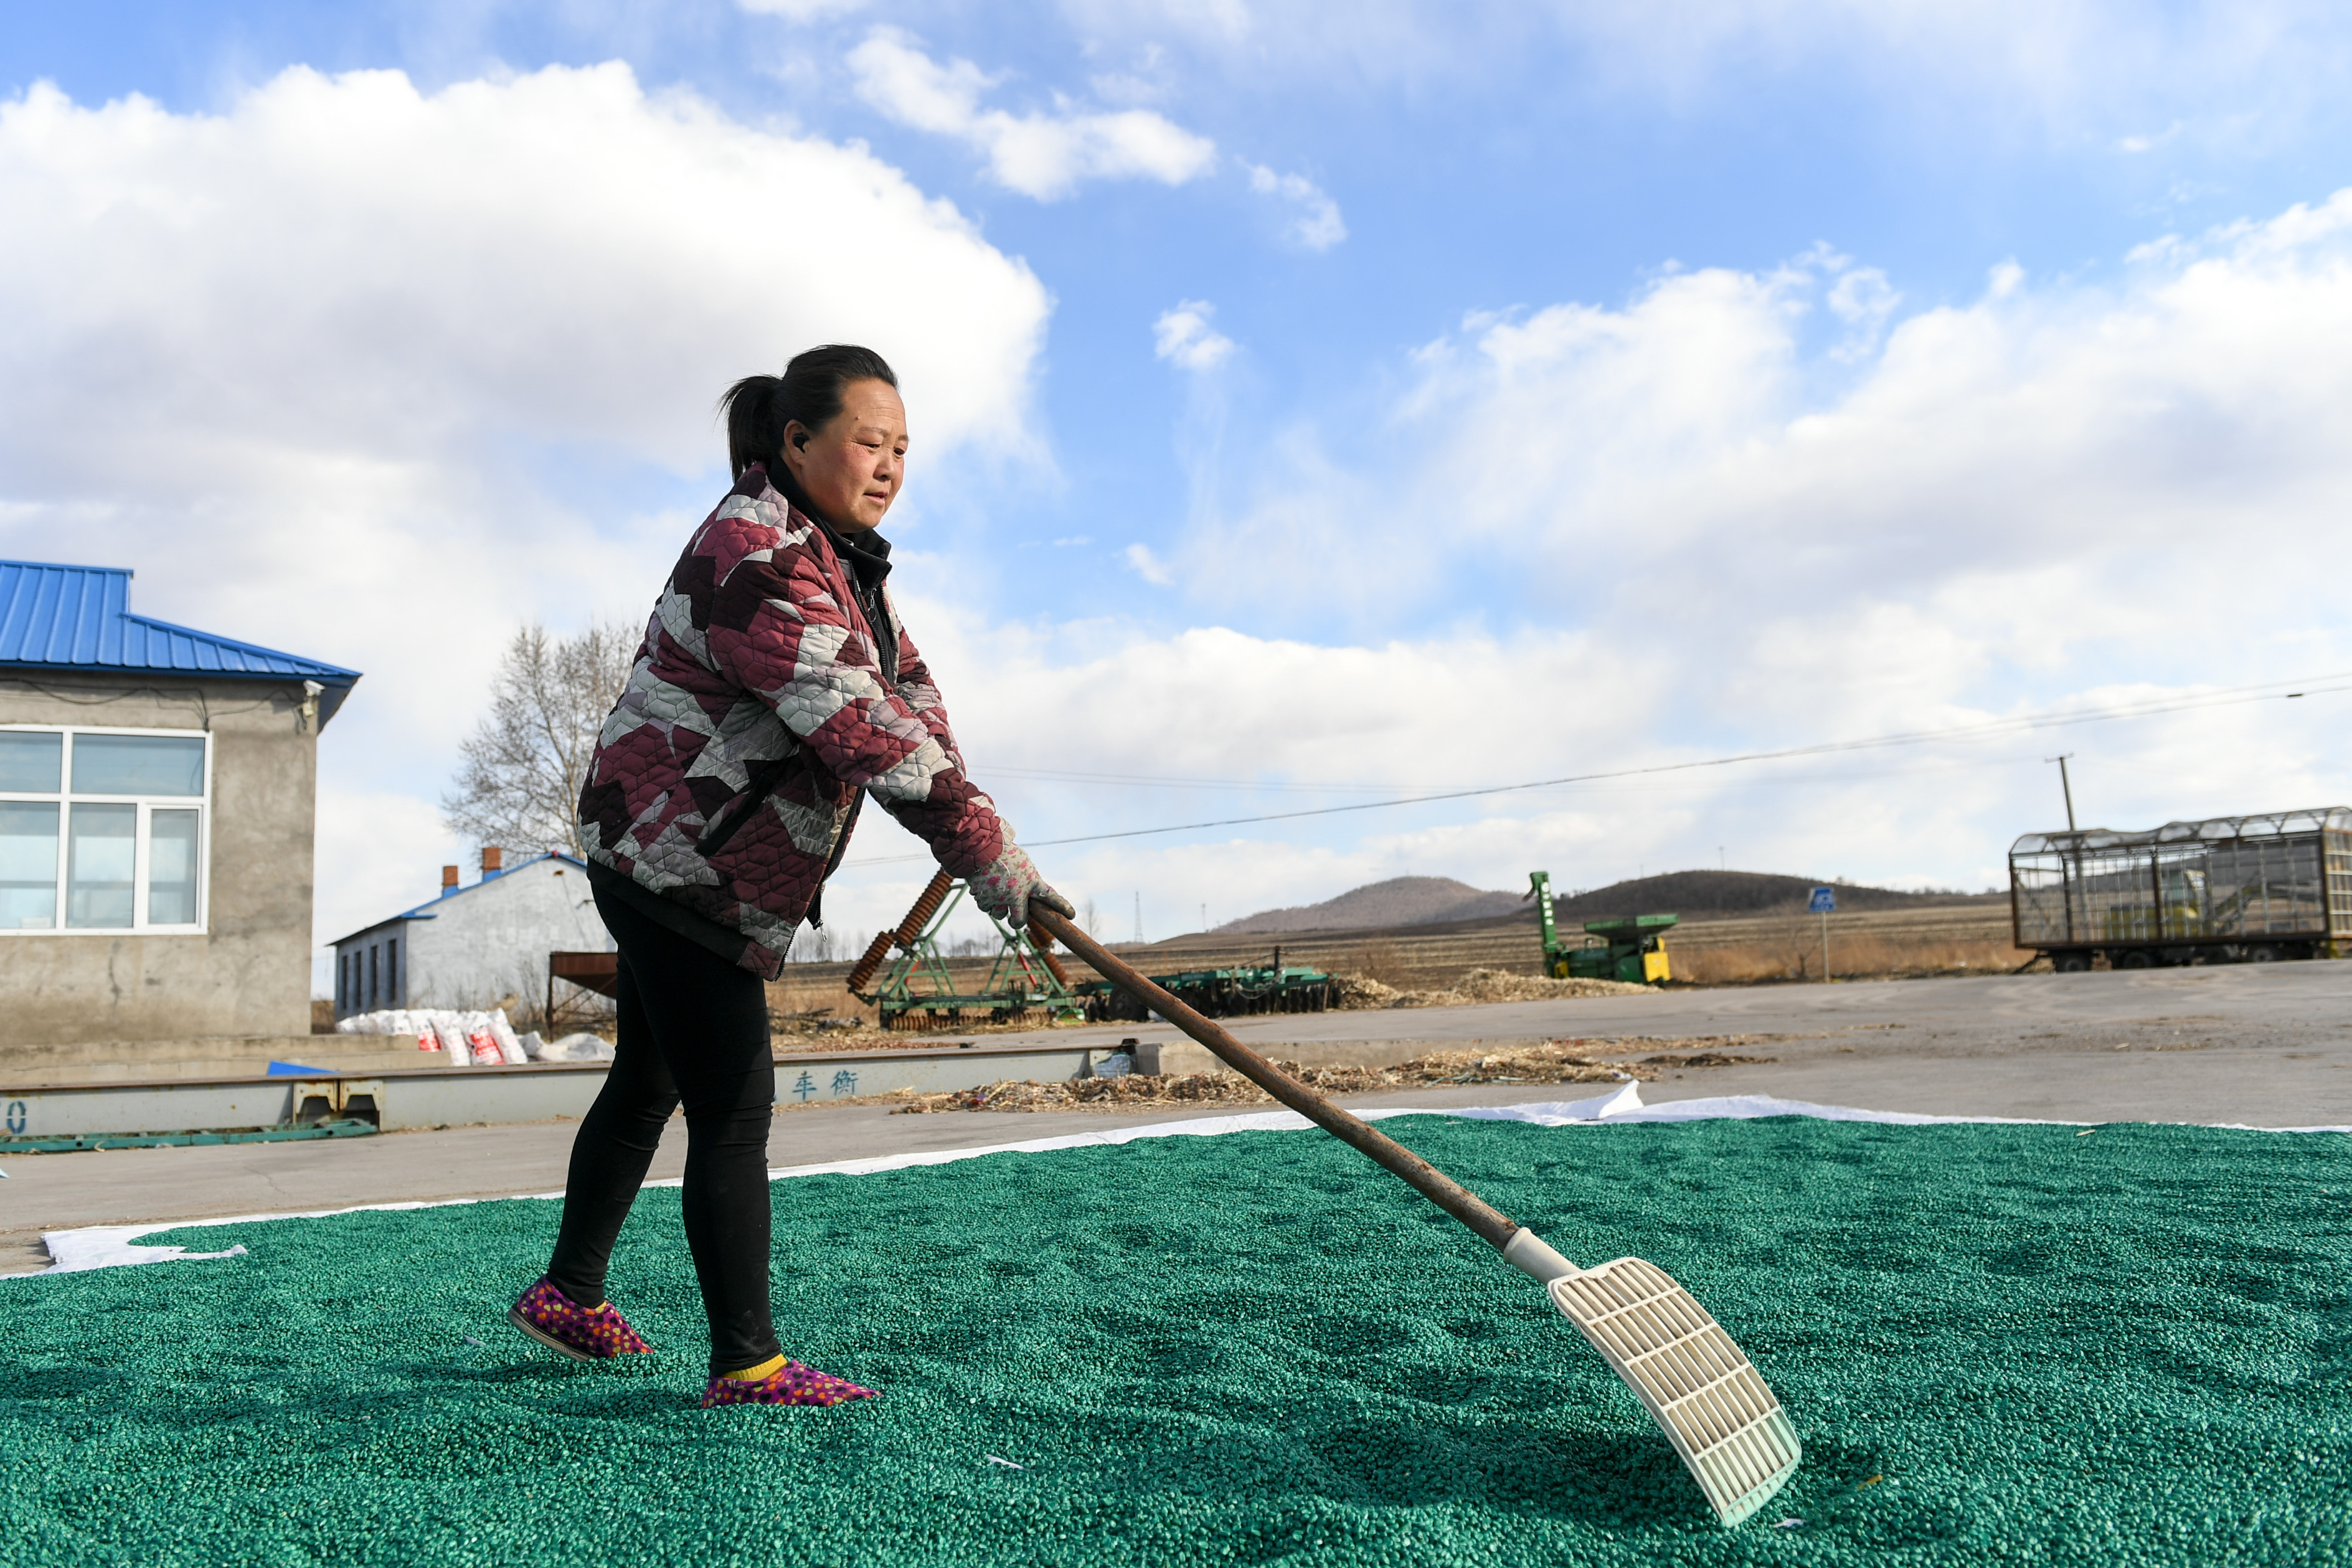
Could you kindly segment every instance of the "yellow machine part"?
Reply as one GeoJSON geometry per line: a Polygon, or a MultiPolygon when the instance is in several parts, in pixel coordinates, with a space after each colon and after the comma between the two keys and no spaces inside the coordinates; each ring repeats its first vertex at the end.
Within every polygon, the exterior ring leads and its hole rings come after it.
{"type": "Polygon", "coordinates": [[[1662,941],[1654,950],[1643,954],[1643,974],[1644,982],[1654,984],[1670,980],[1671,976],[1668,956],[1662,941]]]}

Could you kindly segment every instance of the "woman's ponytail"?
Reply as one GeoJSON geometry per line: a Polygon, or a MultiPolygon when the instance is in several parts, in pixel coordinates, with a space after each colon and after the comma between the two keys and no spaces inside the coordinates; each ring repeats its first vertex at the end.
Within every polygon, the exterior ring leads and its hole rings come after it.
{"type": "Polygon", "coordinates": [[[772,478],[783,470],[780,452],[785,419],[778,416],[778,405],[784,383],[781,377],[758,374],[740,379],[726,391],[719,403],[725,417],[732,477],[739,478],[754,463],[764,465],[772,478]]]}

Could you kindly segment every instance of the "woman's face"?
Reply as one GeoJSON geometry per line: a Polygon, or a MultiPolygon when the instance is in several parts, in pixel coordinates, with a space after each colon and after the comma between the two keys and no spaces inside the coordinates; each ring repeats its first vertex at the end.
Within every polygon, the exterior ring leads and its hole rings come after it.
{"type": "Polygon", "coordinates": [[[877,527],[894,500],[903,477],[908,438],[904,404],[896,389],[879,379],[862,379],[845,386],[842,410],[821,428],[813,430],[795,419],[786,425],[782,457],[800,488],[823,521],[844,531],[864,531],[877,527]]]}

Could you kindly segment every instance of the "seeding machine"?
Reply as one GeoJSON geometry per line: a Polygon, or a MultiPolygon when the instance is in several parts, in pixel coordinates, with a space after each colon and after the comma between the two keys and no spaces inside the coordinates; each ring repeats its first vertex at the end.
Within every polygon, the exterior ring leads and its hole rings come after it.
{"type": "MultiPolygon", "coordinates": [[[[1277,947],[1271,964],[1261,967],[1242,966],[1197,970],[1149,976],[1152,983],[1206,1016],[1218,1017],[1256,1014],[1322,1011],[1339,1005],[1339,984],[1331,973],[1305,967],[1283,965],[1277,947]]],[[[1144,1005],[1111,982],[1100,981],[1077,987],[1089,1021],[1144,1021],[1144,1005]]]]}
{"type": "Polygon", "coordinates": [[[987,915],[1000,938],[998,954],[978,991],[961,992],[939,944],[939,933],[967,889],[943,870],[936,874],[897,928],[878,933],[845,980],[848,992],[877,1008],[883,1029],[982,1023],[1046,1022],[1084,1017],[1087,1010],[1076,995],[1068,975],[1043,934],[1015,930],[987,915]],[[896,960],[888,957],[894,946],[900,950],[896,960]]]}
{"type": "MultiPolygon", "coordinates": [[[[1108,982],[1073,983],[1046,937],[1034,930],[1016,931],[990,916],[1000,940],[994,961],[977,989],[961,990],[940,944],[940,932],[967,889],[943,871],[934,877],[897,927],[878,933],[845,980],[848,992],[876,1008],[885,1030],[982,1023],[1144,1021],[1141,1005],[1108,982]]],[[[1197,970],[1151,976],[1152,981],[1206,1016],[1326,1010],[1339,1003],[1339,982],[1327,972],[1283,963],[1276,947],[1271,964],[1197,970]]]]}

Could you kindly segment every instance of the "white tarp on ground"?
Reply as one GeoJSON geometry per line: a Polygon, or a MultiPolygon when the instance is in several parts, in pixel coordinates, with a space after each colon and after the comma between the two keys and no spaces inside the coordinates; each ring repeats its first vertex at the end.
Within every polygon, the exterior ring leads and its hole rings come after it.
{"type": "MultiPolygon", "coordinates": [[[[1402,1108],[1360,1110],[1366,1121],[1415,1114],[1520,1121],[1546,1127],[1595,1127],[1620,1123],[1800,1116],[1816,1119],[1912,1125],[1984,1123],[2016,1125],[2091,1126],[2095,1123],[1993,1117],[1952,1117],[1822,1105],[1759,1095],[1693,1099],[1648,1107],[1641,1100],[1637,1084],[1629,1083],[1607,1095],[1574,1101],[1546,1101],[1498,1107],[1402,1108]]],[[[1209,1117],[951,1150],[897,1154],[772,1170],[772,1181],[825,1174],[860,1175],[1008,1153],[1027,1153],[1118,1145],[1145,1139],[1310,1129],[1313,1124],[1297,1112],[1283,1110],[1209,1117]]],[[[55,1273],[169,1261],[194,1261],[245,1253],[242,1245],[214,1252],[191,1252],[182,1246],[143,1246],[137,1238],[162,1231],[328,1216],[344,1213],[408,1211],[463,1203],[561,1199],[561,1192],[519,1194],[512,1198],[420,1201],[349,1206],[336,1209],[86,1227],[43,1235],[55,1273]]],[[[2231,1131],[2352,1133],[2352,1125],[2273,1129],[2218,1124],[2231,1131]]],[[[678,1185],[671,1180],[646,1184],[650,1186],[678,1185]]]]}

